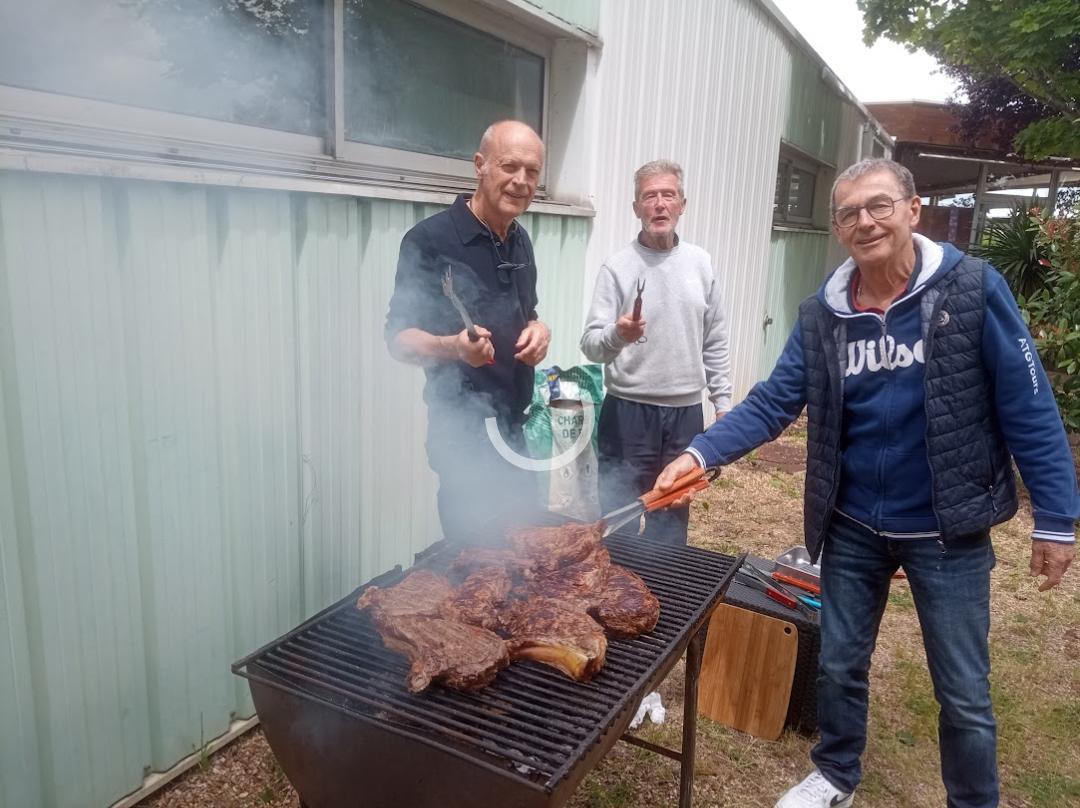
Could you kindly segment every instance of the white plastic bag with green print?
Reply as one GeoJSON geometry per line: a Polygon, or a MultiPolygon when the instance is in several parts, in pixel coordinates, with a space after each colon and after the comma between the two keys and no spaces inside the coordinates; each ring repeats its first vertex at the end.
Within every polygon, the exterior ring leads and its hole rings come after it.
{"type": "Polygon", "coordinates": [[[540,498],[550,511],[585,520],[592,520],[599,516],[597,480],[597,428],[603,392],[602,369],[600,365],[582,365],[563,370],[557,366],[536,370],[533,396],[524,430],[527,446],[532,457],[540,459],[556,458],[552,470],[539,474],[540,498]],[[591,434],[587,441],[579,441],[587,421],[591,424],[591,434]]]}

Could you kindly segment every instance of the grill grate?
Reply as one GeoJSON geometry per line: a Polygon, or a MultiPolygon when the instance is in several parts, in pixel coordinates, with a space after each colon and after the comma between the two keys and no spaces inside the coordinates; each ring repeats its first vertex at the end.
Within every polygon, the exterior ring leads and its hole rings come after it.
{"type": "MultiPolygon", "coordinates": [[[[723,594],[734,571],[734,559],[695,548],[670,546],[616,534],[605,541],[614,561],[638,573],[661,602],[660,620],[652,633],[631,640],[609,640],[605,668],[589,683],[575,683],[548,667],[530,662],[515,662],[483,690],[469,695],[434,685],[421,694],[409,694],[404,684],[408,666],[403,658],[386,650],[366,617],[355,609],[356,592],[276,641],[232,666],[242,676],[323,704],[338,711],[423,743],[437,746],[510,777],[524,779],[551,792],[630,706],[635,705],[661,669],[683,648],[691,630],[701,625],[723,594]]],[[[438,569],[453,560],[454,550],[445,547],[424,558],[420,565],[438,569]]],[[[372,582],[390,586],[407,573],[396,571],[372,582]]]]}

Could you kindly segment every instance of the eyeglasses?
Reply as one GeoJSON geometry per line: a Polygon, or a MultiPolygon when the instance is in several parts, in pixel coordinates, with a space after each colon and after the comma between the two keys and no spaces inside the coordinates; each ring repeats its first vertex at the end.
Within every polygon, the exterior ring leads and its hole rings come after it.
{"type": "Polygon", "coordinates": [[[501,284],[508,286],[512,283],[512,273],[519,270],[524,269],[529,265],[525,263],[515,263],[504,260],[496,245],[496,241],[494,235],[489,231],[490,242],[496,261],[496,276],[501,284]]]}
{"type": "Polygon", "coordinates": [[[891,199],[882,197],[873,199],[865,205],[861,206],[838,208],[833,211],[832,220],[837,227],[848,228],[855,226],[859,222],[861,210],[865,209],[871,218],[878,221],[888,219],[894,212],[896,202],[903,201],[909,197],[891,199]]]}

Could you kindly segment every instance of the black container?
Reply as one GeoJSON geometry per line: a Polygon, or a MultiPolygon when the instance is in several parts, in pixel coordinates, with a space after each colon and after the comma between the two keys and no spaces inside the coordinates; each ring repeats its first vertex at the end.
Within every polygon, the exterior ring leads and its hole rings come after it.
{"type": "MultiPolygon", "coordinates": [[[[818,728],[817,707],[817,682],[820,647],[820,626],[818,617],[810,618],[800,610],[790,609],[768,598],[764,593],[743,584],[737,579],[732,582],[725,599],[726,603],[792,623],[798,631],[798,648],[789,704],[784,726],[807,736],[815,734],[818,728]]],[[[754,558],[754,564],[761,570],[768,573],[772,567],[771,562],[754,558]]]]}

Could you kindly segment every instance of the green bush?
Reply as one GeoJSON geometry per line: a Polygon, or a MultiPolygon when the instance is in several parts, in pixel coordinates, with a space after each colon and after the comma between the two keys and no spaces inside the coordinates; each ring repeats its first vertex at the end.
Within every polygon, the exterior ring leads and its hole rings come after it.
{"type": "Polygon", "coordinates": [[[1066,428],[1071,431],[1080,431],[1080,223],[1077,219],[1048,218],[1034,211],[1029,216],[1029,225],[1040,253],[1039,263],[1044,269],[1039,286],[1026,295],[1018,292],[1017,297],[1022,311],[1036,342],[1040,356],[1047,370],[1066,428]]]}
{"type": "Polygon", "coordinates": [[[1017,204],[1007,219],[989,221],[984,229],[982,243],[971,248],[971,254],[987,260],[1002,273],[1016,296],[1028,296],[1044,285],[1045,275],[1043,260],[1048,257],[1038,238],[1038,223],[1037,208],[1029,212],[1023,205],[1017,204]]]}

